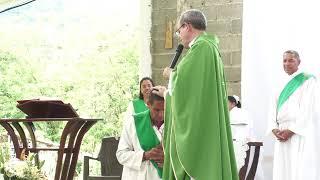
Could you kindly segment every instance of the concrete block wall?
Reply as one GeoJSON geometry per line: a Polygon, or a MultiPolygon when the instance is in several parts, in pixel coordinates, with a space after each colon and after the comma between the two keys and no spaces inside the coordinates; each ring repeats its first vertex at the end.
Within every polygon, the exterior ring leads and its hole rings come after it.
{"type": "MultiPolygon", "coordinates": [[[[162,76],[163,67],[167,67],[175,53],[175,49],[178,43],[177,37],[173,39],[173,49],[165,49],[165,41],[166,21],[172,21],[174,26],[178,18],[182,12],[188,9],[193,9],[193,8],[202,10],[206,15],[208,22],[208,27],[207,32],[211,34],[216,34],[220,40],[220,49],[225,69],[228,87],[228,94],[233,94],[240,95],[241,69],[242,20],[243,2],[242,0],[152,0],[152,13],[151,40],[152,70],[152,78],[155,80],[156,84],[167,85],[167,81],[162,76]]],[[[177,27],[173,26],[173,34],[177,27]]]]}

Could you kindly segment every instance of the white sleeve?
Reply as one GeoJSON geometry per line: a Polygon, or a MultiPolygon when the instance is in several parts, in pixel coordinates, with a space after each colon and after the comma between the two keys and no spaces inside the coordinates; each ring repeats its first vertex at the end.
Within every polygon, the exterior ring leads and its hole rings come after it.
{"type": "Polygon", "coordinates": [[[140,170],[142,163],[143,155],[144,151],[141,149],[135,148],[137,143],[139,143],[137,139],[136,130],[135,128],[133,116],[127,114],[127,116],[125,120],[123,128],[118,147],[116,154],[118,160],[120,164],[129,168],[135,169],[136,170],[140,170]]]}
{"type": "Polygon", "coordinates": [[[165,92],[164,95],[164,99],[167,93],[168,93],[171,97],[173,89],[173,85],[172,82],[173,84],[172,75],[174,73],[171,72],[169,77],[168,88],[165,92]]]}
{"type": "Polygon", "coordinates": [[[268,123],[266,135],[273,135],[272,132],[273,129],[278,129],[279,127],[277,121],[277,109],[276,111],[277,105],[277,99],[275,95],[273,95],[271,101],[269,103],[268,121],[268,123]]]}
{"type": "Polygon", "coordinates": [[[133,103],[132,100],[128,105],[127,109],[125,113],[125,117],[124,118],[125,120],[129,118],[128,117],[133,115],[134,114],[134,110],[133,103]]]}
{"type": "Polygon", "coordinates": [[[243,112],[247,123],[247,128],[246,126],[247,130],[247,136],[249,139],[253,139],[257,138],[255,136],[253,125],[253,122],[251,117],[248,112],[249,111],[244,110],[243,112]]]}

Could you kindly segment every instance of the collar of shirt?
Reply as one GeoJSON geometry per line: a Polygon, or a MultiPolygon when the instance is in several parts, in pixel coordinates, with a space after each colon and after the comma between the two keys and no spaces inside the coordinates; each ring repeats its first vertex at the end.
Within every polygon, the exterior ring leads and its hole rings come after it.
{"type": "Polygon", "coordinates": [[[159,130],[164,123],[163,121],[161,122],[153,122],[153,126],[154,126],[159,130]]]}
{"type": "Polygon", "coordinates": [[[206,35],[208,34],[204,31],[197,36],[188,44],[189,48],[191,48],[191,47],[195,42],[196,40],[201,34],[206,35]]]}
{"type": "Polygon", "coordinates": [[[297,71],[290,75],[289,76],[289,81],[294,78],[294,77],[302,72],[299,68],[297,71]]]}
{"type": "Polygon", "coordinates": [[[198,37],[197,35],[188,45],[190,49],[192,46],[195,42],[195,41],[198,37]]]}

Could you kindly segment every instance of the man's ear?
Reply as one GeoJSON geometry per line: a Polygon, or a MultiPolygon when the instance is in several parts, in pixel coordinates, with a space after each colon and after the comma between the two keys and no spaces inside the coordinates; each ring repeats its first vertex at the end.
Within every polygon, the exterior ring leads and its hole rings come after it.
{"type": "Polygon", "coordinates": [[[191,31],[193,27],[190,25],[192,24],[186,23],[186,29],[189,33],[191,31]]]}

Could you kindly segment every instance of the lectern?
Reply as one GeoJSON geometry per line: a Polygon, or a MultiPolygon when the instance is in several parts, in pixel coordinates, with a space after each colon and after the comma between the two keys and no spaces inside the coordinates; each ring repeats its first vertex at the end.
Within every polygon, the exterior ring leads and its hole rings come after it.
{"type": "MultiPolygon", "coordinates": [[[[103,119],[90,119],[80,118],[76,112],[70,104],[66,104],[59,100],[44,100],[34,99],[30,100],[19,100],[17,107],[26,114],[26,119],[0,119],[0,123],[7,131],[13,143],[15,153],[17,158],[20,158],[23,148],[27,156],[30,152],[38,153],[40,151],[57,151],[58,156],[57,161],[55,175],[55,180],[72,180],[74,175],[82,140],[86,132],[98,121],[103,119]],[[34,126],[33,123],[60,122],[65,121],[66,123],[61,135],[59,147],[49,148],[38,147],[36,139],[34,126]],[[26,128],[31,140],[31,147],[28,148],[27,135],[22,125],[26,128]]],[[[39,164],[39,157],[36,155],[35,161],[39,164]]]]}

